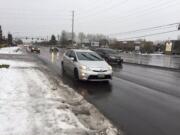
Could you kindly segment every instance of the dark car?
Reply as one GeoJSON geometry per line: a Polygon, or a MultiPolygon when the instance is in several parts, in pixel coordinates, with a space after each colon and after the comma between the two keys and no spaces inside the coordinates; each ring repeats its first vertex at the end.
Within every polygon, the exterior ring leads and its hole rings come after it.
{"type": "Polygon", "coordinates": [[[95,50],[99,55],[103,58],[110,64],[117,64],[122,65],[123,61],[123,60],[119,54],[119,52],[115,50],[107,48],[99,48],[95,50]]]}
{"type": "Polygon", "coordinates": [[[40,53],[40,49],[36,46],[31,46],[29,47],[31,52],[33,52],[40,53]]]}
{"type": "Polygon", "coordinates": [[[54,47],[51,47],[50,50],[50,52],[54,52],[55,53],[59,52],[58,48],[54,47]]]}

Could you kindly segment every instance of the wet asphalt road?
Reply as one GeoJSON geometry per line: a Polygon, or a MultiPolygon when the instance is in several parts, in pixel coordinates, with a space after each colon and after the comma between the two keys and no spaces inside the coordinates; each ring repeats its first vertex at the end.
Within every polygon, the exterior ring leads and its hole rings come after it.
{"type": "Polygon", "coordinates": [[[41,48],[41,54],[37,56],[57,75],[63,80],[63,82],[74,89],[82,95],[90,102],[93,104],[107,117],[117,126],[123,130],[127,135],[180,135],[180,72],[176,72],[165,70],[153,68],[149,68],[141,66],[136,66],[124,64],[122,68],[118,67],[113,68],[114,72],[114,76],[112,81],[108,84],[104,83],[86,82],[75,82],[70,76],[61,74],[61,52],[57,54],[50,54],[48,48],[41,48]]]}

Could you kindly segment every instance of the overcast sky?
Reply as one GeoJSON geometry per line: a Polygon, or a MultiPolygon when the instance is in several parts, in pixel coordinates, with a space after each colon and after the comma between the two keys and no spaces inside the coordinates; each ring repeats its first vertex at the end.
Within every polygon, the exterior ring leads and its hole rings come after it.
{"type": "MultiPolygon", "coordinates": [[[[154,33],[162,32],[177,29],[176,26],[168,28],[164,28],[159,30],[153,31],[148,31],[141,33],[133,33],[129,35],[113,35],[115,33],[119,33],[129,31],[156,26],[169,24],[171,23],[180,22],[180,0],[0,0],[0,23],[5,35],[8,32],[10,32],[17,36],[45,36],[53,34],[60,34],[62,30],[71,31],[71,20],[72,10],[76,11],[75,12],[75,32],[94,33],[111,34],[120,39],[144,35],[154,33]]],[[[171,39],[176,39],[180,32],[175,32],[156,36],[146,38],[152,40],[171,39]]]]}

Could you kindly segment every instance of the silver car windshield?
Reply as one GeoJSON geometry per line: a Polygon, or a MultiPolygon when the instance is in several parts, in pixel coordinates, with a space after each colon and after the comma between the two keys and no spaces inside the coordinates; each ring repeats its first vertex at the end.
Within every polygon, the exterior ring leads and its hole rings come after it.
{"type": "Polygon", "coordinates": [[[100,56],[93,52],[76,52],[78,59],[81,60],[94,61],[103,61],[103,60],[100,56]]]}

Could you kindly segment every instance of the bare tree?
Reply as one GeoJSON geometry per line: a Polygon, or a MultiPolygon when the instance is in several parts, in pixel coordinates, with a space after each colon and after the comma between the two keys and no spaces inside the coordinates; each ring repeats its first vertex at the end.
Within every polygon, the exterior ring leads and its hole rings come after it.
{"type": "Polygon", "coordinates": [[[62,45],[66,45],[68,41],[67,32],[66,31],[62,31],[61,35],[60,42],[62,45]]]}
{"type": "Polygon", "coordinates": [[[91,42],[92,41],[96,41],[96,39],[94,35],[92,34],[87,34],[87,39],[91,42]]]}
{"type": "Polygon", "coordinates": [[[86,35],[82,32],[81,31],[78,35],[78,40],[79,38],[81,45],[86,38],[86,35]]]}

